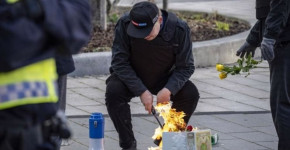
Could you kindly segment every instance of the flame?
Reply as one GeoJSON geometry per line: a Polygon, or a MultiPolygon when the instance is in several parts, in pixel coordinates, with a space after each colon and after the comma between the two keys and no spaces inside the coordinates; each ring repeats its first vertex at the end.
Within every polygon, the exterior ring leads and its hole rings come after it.
{"type": "MultiPolygon", "coordinates": [[[[168,103],[164,104],[158,103],[157,106],[155,106],[156,111],[160,113],[159,116],[163,116],[162,117],[164,120],[164,124],[163,129],[160,127],[159,126],[156,130],[155,128],[155,134],[151,137],[154,139],[160,140],[162,137],[162,133],[165,132],[176,132],[185,131],[186,125],[183,118],[185,115],[185,113],[181,111],[182,112],[177,112],[176,109],[171,108],[171,103],[168,103]]],[[[151,148],[148,149],[150,150],[159,150],[161,147],[162,149],[162,140],[161,143],[160,142],[159,147],[151,148]],[[156,148],[160,148],[158,149],[156,148]]]]}
{"type": "Polygon", "coordinates": [[[148,148],[148,150],[162,150],[162,148],[160,147],[150,147],[152,148],[148,148]]]}

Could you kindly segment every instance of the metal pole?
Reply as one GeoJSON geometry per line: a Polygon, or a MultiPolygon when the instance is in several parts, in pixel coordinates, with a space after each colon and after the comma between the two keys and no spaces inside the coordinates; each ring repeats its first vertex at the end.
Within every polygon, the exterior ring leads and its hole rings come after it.
{"type": "Polygon", "coordinates": [[[106,0],[100,0],[100,25],[103,30],[107,30],[107,12],[106,14],[107,9],[106,6],[107,8],[106,0]]]}
{"type": "Polygon", "coordinates": [[[163,0],[163,9],[167,11],[168,9],[168,0],[163,0]]]}

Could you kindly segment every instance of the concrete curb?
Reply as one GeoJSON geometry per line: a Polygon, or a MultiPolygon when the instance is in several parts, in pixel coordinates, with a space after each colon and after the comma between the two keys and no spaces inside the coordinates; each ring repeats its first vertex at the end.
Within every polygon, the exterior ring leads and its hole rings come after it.
{"type": "Polygon", "coordinates": [[[80,77],[90,75],[102,75],[109,74],[109,67],[111,63],[111,52],[96,52],[94,53],[85,53],[74,55],[73,57],[75,64],[75,71],[69,74],[71,76],[80,77]]]}

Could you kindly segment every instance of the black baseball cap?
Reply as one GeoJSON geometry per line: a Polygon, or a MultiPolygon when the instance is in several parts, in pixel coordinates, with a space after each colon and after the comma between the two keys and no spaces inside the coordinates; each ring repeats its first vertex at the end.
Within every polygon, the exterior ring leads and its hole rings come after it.
{"type": "Polygon", "coordinates": [[[144,2],[140,2],[135,4],[131,10],[129,15],[131,20],[129,25],[127,29],[127,34],[132,37],[137,38],[144,38],[149,35],[152,30],[155,23],[157,22],[159,14],[159,10],[157,6],[153,3],[145,1],[144,2]]]}

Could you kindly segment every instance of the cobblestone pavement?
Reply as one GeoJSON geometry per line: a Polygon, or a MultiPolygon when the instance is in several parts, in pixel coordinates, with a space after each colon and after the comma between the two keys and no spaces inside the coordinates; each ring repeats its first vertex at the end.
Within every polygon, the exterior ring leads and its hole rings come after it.
{"type": "MultiPolygon", "coordinates": [[[[258,66],[260,67],[253,70],[250,75],[246,78],[242,75],[230,76],[223,80],[218,79],[218,73],[214,67],[202,68],[197,68],[191,79],[196,85],[199,90],[201,97],[196,110],[191,119],[189,124],[200,128],[211,129],[212,133],[218,133],[220,136],[219,144],[214,146],[213,150],[272,150],[276,148],[278,139],[274,128],[270,113],[269,102],[269,69],[267,63],[264,62],[258,66]]],[[[100,112],[104,114],[105,118],[105,150],[119,150],[117,133],[108,115],[104,104],[105,84],[106,76],[99,76],[97,77],[89,76],[81,78],[69,78],[68,82],[67,109],[66,114],[69,118],[69,122],[74,132],[74,137],[69,141],[67,146],[62,146],[62,150],[82,150],[88,149],[89,142],[88,129],[88,118],[92,112],[100,112]]],[[[134,133],[138,141],[138,149],[145,150],[149,147],[154,146],[151,138],[158,125],[154,117],[146,113],[143,106],[140,102],[139,98],[134,98],[130,104],[133,118],[134,133]]]]}

